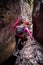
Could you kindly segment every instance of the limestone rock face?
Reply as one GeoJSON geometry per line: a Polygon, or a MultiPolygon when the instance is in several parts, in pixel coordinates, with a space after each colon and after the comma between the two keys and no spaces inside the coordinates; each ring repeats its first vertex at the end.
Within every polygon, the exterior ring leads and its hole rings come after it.
{"type": "Polygon", "coordinates": [[[32,17],[33,23],[33,35],[36,40],[42,43],[43,43],[43,0],[34,0],[34,4],[33,13],[33,19],[32,17]]]}

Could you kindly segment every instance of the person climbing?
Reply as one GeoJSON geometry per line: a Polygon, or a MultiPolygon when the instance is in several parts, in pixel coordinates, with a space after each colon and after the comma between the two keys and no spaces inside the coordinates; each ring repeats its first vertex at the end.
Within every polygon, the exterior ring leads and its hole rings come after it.
{"type": "MultiPolygon", "coordinates": [[[[27,37],[26,40],[24,34],[25,33],[27,33],[28,37],[29,35],[32,41],[33,38],[32,35],[29,30],[28,28],[29,22],[23,22],[23,24],[15,26],[13,26],[15,29],[15,35],[16,47],[16,52],[18,49],[18,44],[24,41],[25,38],[26,41],[27,37]],[[20,41],[19,43],[19,39],[21,39],[20,41]]],[[[20,21],[19,19],[18,22],[20,21]]],[[[14,23],[14,25],[15,25],[15,24],[14,23]]]]}

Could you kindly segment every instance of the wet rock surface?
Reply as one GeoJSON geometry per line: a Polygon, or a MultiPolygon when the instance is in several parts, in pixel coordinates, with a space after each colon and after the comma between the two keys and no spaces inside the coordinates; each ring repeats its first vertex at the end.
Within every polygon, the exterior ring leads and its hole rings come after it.
{"type": "Polygon", "coordinates": [[[31,40],[33,41],[28,41],[28,42],[20,52],[20,54],[16,60],[16,61],[15,65],[43,65],[43,47],[39,45],[41,44],[35,41],[37,40],[31,40]]]}

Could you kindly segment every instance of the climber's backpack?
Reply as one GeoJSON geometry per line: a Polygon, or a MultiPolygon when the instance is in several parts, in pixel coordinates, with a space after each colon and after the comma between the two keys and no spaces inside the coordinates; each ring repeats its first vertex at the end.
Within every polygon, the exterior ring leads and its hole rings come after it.
{"type": "Polygon", "coordinates": [[[16,29],[16,33],[20,35],[24,33],[24,27],[19,27],[16,29]]]}

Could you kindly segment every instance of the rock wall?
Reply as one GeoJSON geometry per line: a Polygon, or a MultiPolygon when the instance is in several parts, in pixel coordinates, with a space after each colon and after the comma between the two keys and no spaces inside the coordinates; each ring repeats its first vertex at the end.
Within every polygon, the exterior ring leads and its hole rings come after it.
{"type": "Polygon", "coordinates": [[[18,17],[19,15],[20,17],[20,8],[18,0],[12,0],[14,1],[10,0],[5,1],[7,0],[1,0],[0,3],[0,64],[5,61],[8,57],[12,55],[12,53],[15,48],[15,43],[14,34],[15,32],[13,28],[12,27],[13,24],[18,17]]]}
{"type": "Polygon", "coordinates": [[[42,43],[43,43],[43,0],[34,0],[34,4],[33,13],[33,19],[32,17],[33,23],[33,35],[36,40],[42,43]]]}

